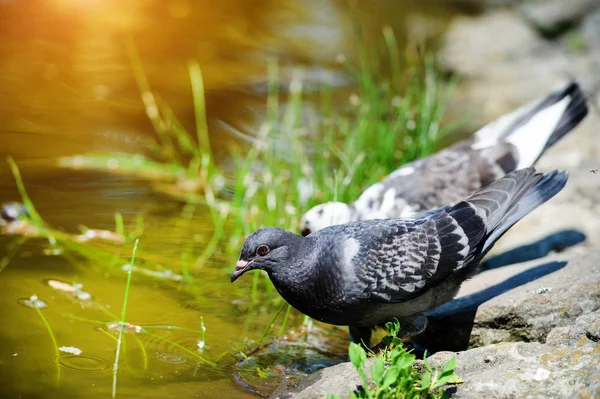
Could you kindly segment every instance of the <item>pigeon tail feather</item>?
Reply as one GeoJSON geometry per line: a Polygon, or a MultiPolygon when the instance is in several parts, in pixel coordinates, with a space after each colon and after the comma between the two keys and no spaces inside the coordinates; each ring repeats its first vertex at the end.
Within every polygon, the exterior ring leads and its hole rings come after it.
{"type": "Polygon", "coordinates": [[[482,255],[485,255],[491,248],[494,243],[509,229],[516,223],[530,213],[535,209],[553,197],[565,187],[569,175],[565,172],[555,170],[544,175],[536,174],[535,177],[541,176],[541,179],[535,179],[535,185],[527,190],[517,201],[513,203],[504,215],[500,222],[491,232],[484,243],[482,255]]]}
{"type": "Polygon", "coordinates": [[[588,112],[587,101],[577,82],[571,82],[564,87],[541,100],[534,101],[500,118],[494,122],[485,126],[476,133],[476,142],[473,147],[481,149],[494,146],[504,142],[515,146],[518,153],[518,161],[516,169],[532,166],[542,154],[584,119],[588,112]]]}
{"type": "Polygon", "coordinates": [[[564,94],[570,98],[568,105],[555,128],[553,132],[548,139],[544,148],[538,157],[570,131],[586,117],[588,113],[587,99],[576,82],[571,82],[571,84],[565,89],[564,94]]]}

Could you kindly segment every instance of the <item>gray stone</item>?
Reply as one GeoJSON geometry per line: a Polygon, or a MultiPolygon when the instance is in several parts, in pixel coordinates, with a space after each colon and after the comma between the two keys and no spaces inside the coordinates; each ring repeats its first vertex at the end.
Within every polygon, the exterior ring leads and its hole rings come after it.
{"type": "Polygon", "coordinates": [[[546,344],[517,342],[519,343],[502,343],[457,353],[449,352],[439,352],[427,359],[431,365],[440,366],[456,355],[457,363],[455,372],[465,383],[445,388],[455,398],[575,398],[578,392],[585,390],[589,387],[590,370],[596,370],[600,357],[600,345],[596,345],[595,351],[584,352],[580,349],[558,348],[546,344]]]}
{"type": "Polygon", "coordinates": [[[584,16],[600,6],[599,0],[569,0],[568,3],[564,0],[545,0],[541,1],[529,2],[522,5],[521,9],[524,15],[542,34],[550,37],[554,37],[580,22],[584,16]]]}
{"type": "Polygon", "coordinates": [[[600,356],[597,356],[594,362],[590,366],[587,377],[586,382],[586,386],[578,392],[577,398],[582,399],[596,399],[600,398],[600,356]]]}
{"type": "MultiPolygon", "coordinates": [[[[350,362],[346,362],[324,369],[320,370],[315,373],[304,378],[296,386],[284,384],[277,389],[270,397],[272,399],[287,399],[291,398],[298,399],[323,399],[326,393],[336,394],[342,398],[348,398],[351,391],[361,384],[360,378],[354,366],[350,362]]],[[[373,360],[369,359],[365,368],[368,376],[369,372],[373,360]]]]}
{"type": "Polygon", "coordinates": [[[479,307],[475,321],[477,327],[509,330],[512,335],[522,340],[543,342],[552,328],[572,323],[578,316],[600,308],[600,253],[596,252],[592,257],[588,255],[571,260],[564,268],[507,292],[490,300],[479,307]]]}
{"type": "Polygon", "coordinates": [[[564,347],[574,349],[595,350],[600,342],[600,311],[596,311],[588,314],[583,315],[577,318],[575,323],[566,326],[554,328],[548,335],[546,339],[546,343],[559,348],[564,347]]]}
{"type": "Polygon", "coordinates": [[[586,17],[582,23],[581,30],[586,48],[595,56],[595,61],[600,64],[600,10],[597,10],[586,17]]]}
{"type": "MultiPolygon", "coordinates": [[[[459,85],[449,104],[449,112],[453,115],[471,115],[471,119],[461,128],[467,131],[473,131],[494,119],[538,97],[547,95],[552,89],[573,78],[577,79],[586,91],[594,91],[600,78],[600,71],[594,57],[596,53],[573,51],[567,43],[546,41],[515,12],[508,10],[495,10],[478,16],[462,16],[453,19],[443,39],[438,58],[441,66],[459,76],[459,85]]],[[[585,135],[588,139],[594,137],[599,118],[596,114],[594,122],[586,122],[587,126],[585,135]]],[[[587,147],[579,145],[579,150],[584,154],[589,151],[587,147]]],[[[569,154],[575,160],[586,157],[582,155],[569,154]]],[[[600,146],[589,139],[593,149],[600,146]]]]}
{"type": "MultiPolygon", "coordinates": [[[[496,344],[461,352],[439,352],[427,359],[432,367],[441,367],[453,357],[457,358],[455,373],[465,382],[454,386],[442,387],[455,398],[575,398],[579,392],[580,398],[595,398],[600,391],[600,344],[584,337],[585,343],[578,339],[578,345],[562,345],[554,346],[549,344],[516,342],[496,344]]],[[[275,399],[323,399],[327,393],[332,393],[344,398],[349,397],[349,392],[361,383],[354,366],[349,363],[343,363],[320,371],[306,378],[296,387],[281,386],[270,398],[275,399]]],[[[415,367],[424,372],[423,361],[417,361],[415,367]]]]}

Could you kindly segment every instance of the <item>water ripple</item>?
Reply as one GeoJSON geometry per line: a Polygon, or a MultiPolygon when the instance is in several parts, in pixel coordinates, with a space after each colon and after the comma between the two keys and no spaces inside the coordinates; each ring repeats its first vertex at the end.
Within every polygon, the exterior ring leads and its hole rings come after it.
{"type": "Polygon", "coordinates": [[[56,358],[51,359],[52,364],[57,362],[60,367],[71,370],[87,372],[110,372],[113,368],[113,364],[111,361],[99,357],[82,354],[83,355],[77,355],[66,353],[67,354],[62,354],[56,358]]]}

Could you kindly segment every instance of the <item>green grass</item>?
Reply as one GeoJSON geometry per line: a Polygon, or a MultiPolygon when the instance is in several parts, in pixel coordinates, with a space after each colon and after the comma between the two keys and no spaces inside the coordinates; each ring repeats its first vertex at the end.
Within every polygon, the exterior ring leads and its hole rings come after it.
{"type": "Polygon", "coordinates": [[[40,231],[41,235],[46,236],[51,246],[56,246],[56,239],[52,231],[48,227],[37,211],[26,190],[18,166],[12,157],[8,157],[7,161],[15,179],[16,185],[23,202],[23,204],[28,213],[31,223],[40,231]]]}
{"type": "MultiPolygon", "coordinates": [[[[112,159],[113,171],[123,173],[135,173],[152,180],[156,189],[189,203],[202,203],[208,206],[214,229],[211,238],[194,260],[187,254],[182,255],[182,267],[186,278],[197,272],[218,252],[223,258],[232,259],[237,255],[245,237],[259,227],[273,225],[296,232],[300,215],[314,205],[328,200],[353,201],[367,187],[405,163],[432,153],[441,139],[453,126],[442,128],[440,124],[454,82],[445,82],[431,58],[415,59],[400,54],[392,30],[388,27],[383,30],[381,45],[386,53],[383,59],[359,39],[357,61],[344,61],[344,68],[353,76],[356,83],[355,92],[343,97],[324,86],[315,100],[311,100],[319,109],[318,115],[309,111],[309,103],[303,89],[303,77],[300,71],[293,72],[289,87],[280,87],[280,75],[277,60],[271,59],[268,63],[267,109],[264,121],[255,135],[247,135],[249,141],[230,148],[233,167],[217,166],[212,154],[207,126],[204,87],[200,66],[192,61],[188,66],[196,128],[194,132],[188,132],[169,107],[151,87],[133,41],[127,41],[132,68],[147,115],[157,135],[148,147],[148,158],[139,154],[101,154],[78,157],[78,164],[105,169],[112,159]]],[[[251,286],[254,302],[260,302],[259,293],[262,287],[260,274],[255,274],[251,286]]],[[[273,289],[267,284],[267,296],[277,298],[273,289]]]]}
{"type": "Polygon", "coordinates": [[[60,375],[61,375],[59,362],[58,361],[58,357],[60,356],[60,352],[56,338],[50,325],[47,319],[44,315],[39,305],[37,296],[34,295],[32,298],[32,301],[34,308],[42,321],[52,341],[55,353],[56,359],[57,386],[60,382],[60,375]]]}
{"type": "MultiPolygon", "coordinates": [[[[442,369],[431,367],[425,358],[424,362],[425,370],[422,374],[413,366],[416,356],[405,350],[398,335],[400,328],[398,321],[394,321],[386,324],[389,334],[383,339],[386,347],[382,353],[370,355],[375,359],[370,367],[370,379],[366,373],[368,355],[364,348],[360,345],[352,343],[349,348],[349,359],[356,369],[362,383],[360,387],[350,393],[350,397],[356,399],[420,399],[433,398],[437,399],[447,397],[445,391],[438,389],[447,384],[454,384],[462,382],[454,372],[456,359],[454,358],[447,362],[442,369]]],[[[329,394],[325,398],[332,399],[340,398],[335,395],[329,394]]]]}
{"type": "MultiPolygon", "coordinates": [[[[320,87],[318,95],[309,96],[303,88],[304,78],[301,71],[294,71],[288,86],[282,86],[278,62],[274,58],[268,61],[266,114],[263,122],[254,134],[243,133],[248,139],[230,147],[230,165],[215,161],[211,148],[207,123],[204,85],[200,65],[192,61],[188,65],[195,129],[188,131],[158,93],[153,90],[144,70],[142,61],[132,40],[128,40],[128,50],[134,75],[146,113],[155,131],[155,137],[144,150],[146,154],[92,154],[76,157],[80,166],[106,169],[109,163],[115,173],[134,173],[149,179],[154,188],[186,203],[182,217],[191,217],[199,203],[207,208],[212,222],[212,234],[199,251],[187,242],[183,244],[180,266],[185,282],[192,282],[215,257],[228,266],[223,270],[229,273],[246,236],[256,230],[269,224],[296,232],[301,214],[316,204],[331,200],[351,202],[365,189],[405,163],[428,155],[435,151],[443,137],[454,129],[454,125],[440,126],[454,82],[445,80],[431,57],[411,57],[400,53],[392,30],[386,26],[378,46],[368,46],[358,36],[357,59],[343,61],[343,67],[354,79],[353,93],[344,93],[325,86],[320,87]]],[[[237,284],[247,284],[252,305],[249,310],[275,312],[284,302],[263,273],[254,273],[237,284]]],[[[288,307],[280,330],[286,328],[290,314],[288,307]]]]}
{"type": "Polygon", "coordinates": [[[112,398],[116,398],[117,378],[118,371],[119,365],[119,359],[121,350],[121,346],[123,337],[123,327],[125,323],[125,318],[131,284],[131,280],[132,276],[139,239],[135,241],[132,252],[130,263],[131,267],[129,269],[127,279],[125,292],[124,299],[120,321],[119,325],[119,329],[113,372],[112,398]]]}

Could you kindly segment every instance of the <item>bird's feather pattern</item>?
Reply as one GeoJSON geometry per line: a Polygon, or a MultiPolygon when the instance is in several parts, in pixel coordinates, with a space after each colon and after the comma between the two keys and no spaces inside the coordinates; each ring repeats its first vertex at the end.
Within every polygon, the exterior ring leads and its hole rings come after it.
{"type": "Polygon", "coordinates": [[[368,229],[364,229],[364,221],[359,230],[353,224],[345,225],[345,237],[355,238],[358,242],[369,243],[361,246],[352,260],[356,277],[352,282],[352,291],[358,291],[358,297],[375,302],[400,302],[414,297],[434,284],[467,265],[477,251],[485,232],[484,221],[470,205],[466,204],[466,208],[449,213],[443,209],[422,219],[392,219],[371,221],[368,229]]]}
{"type": "Polygon", "coordinates": [[[403,214],[407,216],[452,202],[465,197],[503,176],[506,172],[503,165],[514,165],[516,155],[513,147],[509,145],[496,148],[493,154],[488,154],[492,151],[488,149],[473,151],[470,147],[472,140],[465,140],[427,158],[413,162],[393,173],[385,179],[366,190],[352,206],[360,213],[362,219],[391,217],[403,214]],[[383,206],[390,201],[384,201],[393,190],[395,199],[393,206],[383,206]],[[408,168],[414,171],[411,173],[397,173],[408,168]]]}
{"type": "Polygon", "coordinates": [[[409,219],[389,219],[365,221],[337,227],[344,231],[344,237],[368,244],[361,245],[351,260],[356,278],[352,280],[353,290],[363,294],[356,297],[375,302],[402,302],[418,296],[423,292],[464,268],[464,273],[469,274],[478,263],[472,261],[481,254],[484,249],[487,235],[497,227],[499,222],[531,187],[540,179],[541,175],[534,176],[535,172],[532,167],[516,172],[501,179],[467,199],[435,211],[426,212],[409,219]]]}

